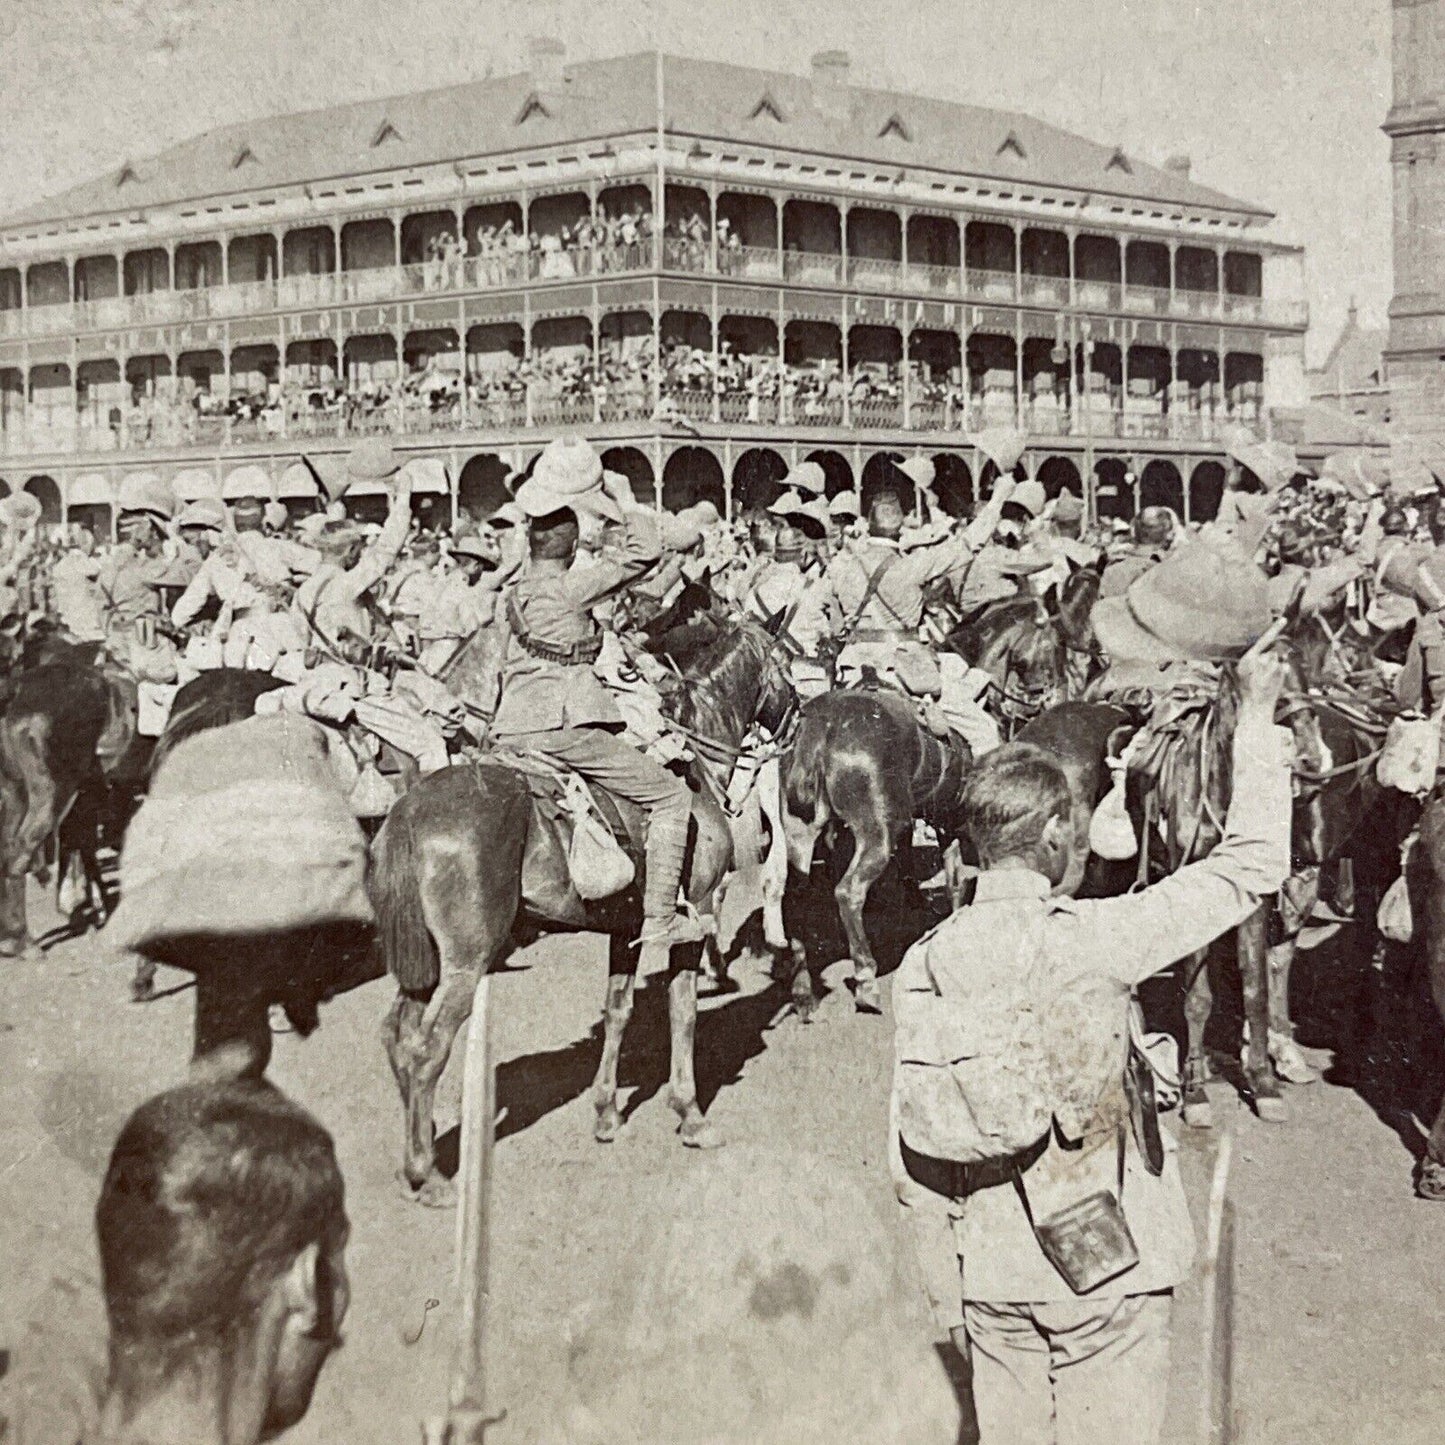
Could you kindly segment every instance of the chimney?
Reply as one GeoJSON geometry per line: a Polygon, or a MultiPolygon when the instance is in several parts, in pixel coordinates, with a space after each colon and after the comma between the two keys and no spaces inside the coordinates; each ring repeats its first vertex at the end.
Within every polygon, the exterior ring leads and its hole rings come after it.
{"type": "Polygon", "coordinates": [[[1189,180],[1191,176],[1192,164],[1191,156],[1185,154],[1176,154],[1166,159],[1164,168],[1184,180],[1189,180]]]}
{"type": "Polygon", "coordinates": [[[534,88],[541,92],[556,92],[564,87],[564,74],[565,44],[554,36],[532,36],[528,42],[528,49],[530,73],[534,88]]]}
{"type": "Polygon", "coordinates": [[[812,83],[815,103],[821,112],[833,121],[843,121],[849,118],[850,104],[848,85],[851,61],[847,51],[834,49],[816,52],[811,59],[812,83]]]}

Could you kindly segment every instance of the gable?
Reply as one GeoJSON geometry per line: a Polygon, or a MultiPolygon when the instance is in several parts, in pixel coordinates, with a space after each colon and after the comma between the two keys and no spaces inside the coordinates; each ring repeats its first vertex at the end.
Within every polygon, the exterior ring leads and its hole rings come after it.
{"type": "Polygon", "coordinates": [[[249,144],[243,144],[234,157],[230,167],[235,170],[249,164],[258,164],[258,159],[249,144]]]}
{"type": "Polygon", "coordinates": [[[750,121],[762,117],[766,117],[777,123],[783,123],[785,119],[784,111],[781,106],[772,95],[770,91],[765,91],[747,117],[750,121]]]}
{"type": "Polygon", "coordinates": [[[1116,147],[1105,167],[1106,171],[1117,170],[1129,175],[1133,175],[1133,165],[1121,147],[1116,147]]]}
{"type": "Polygon", "coordinates": [[[370,144],[373,149],[389,142],[400,142],[403,138],[401,134],[389,119],[384,119],[373,136],[370,144]]]}
{"type": "Polygon", "coordinates": [[[891,136],[906,142],[911,142],[913,137],[909,128],[896,111],[888,119],[878,133],[879,139],[886,138],[891,136]]]}
{"type": "Polygon", "coordinates": [[[125,161],[117,174],[114,185],[119,189],[139,180],[139,175],[130,161],[125,161]]]}
{"type": "Polygon", "coordinates": [[[1011,154],[1021,160],[1027,160],[1027,152],[1016,131],[1010,130],[996,151],[996,155],[1011,154]]]}
{"type": "Polygon", "coordinates": [[[514,120],[514,125],[520,126],[535,117],[551,118],[551,112],[538,92],[533,91],[525,99],[514,120]]]}

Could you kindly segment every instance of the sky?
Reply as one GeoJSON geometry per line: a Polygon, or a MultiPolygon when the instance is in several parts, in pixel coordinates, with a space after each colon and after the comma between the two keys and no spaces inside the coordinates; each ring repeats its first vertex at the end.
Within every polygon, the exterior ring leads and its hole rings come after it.
{"type": "Polygon", "coordinates": [[[1277,211],[1283,238],[1306,245],[1312,361],[1328,349],[1354,297],[1367,323],[1382,324],[1391,292],[1389,143],[1380,131],[1390,96],[1390,0],[850,0],[387,0],[0,0],[0,215],[223,123],[524,70],[529,36],[560,36],[572,60],[650,49],[804,72],[814,50],[848,50],[856,82],[1024,111],[1150,161],[1187,153],[1196,180],[1277,211]]]}

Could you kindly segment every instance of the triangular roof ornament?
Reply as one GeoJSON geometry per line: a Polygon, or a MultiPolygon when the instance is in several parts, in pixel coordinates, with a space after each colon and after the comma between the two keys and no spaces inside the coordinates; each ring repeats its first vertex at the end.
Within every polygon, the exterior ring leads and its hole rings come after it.
{"type": "Polygon", "coordinates": [[[912,142],[912,135],[910,129],[898,113],[894,112],[889,117],[878,133],[879,139],[892,135],[906,142],[912,142]]]}
{"type": "Polygon", "coordinates": [[[125,160],[117,174],[115,183],[117,190],[127,184],[139,181],[139,175],[131,161],[125,160]]]}
{"type": "Polygon", "coordinates": [[[247,164],[257,163],[258,159],[248,142],[243,144],[234,157],[231,164],[232,170],[237,169],[247,164]]]}
{"type": "Polygon", "coordinates": [[[1132,164],[1122,147],[1116,146],[1106,166],[1106,170],[1118,169],[1127,174],[1133,174],[1132,164]]]}
{"type": "Polygon", "coordinates": [[[747,118],[753,120],[765,115],[769,117],[776,122],[781,123],[785,122],[785,114],[782,108],[770,91],[764,91],[747,118]]]}
{"type": "Polygon", "coordinates": [[[1020,159],[1027,159],[1027,152],[1016,131],[1011,129],[1007,134],[995,153],[999,156],[1009,151],[1020,159]]]}
{"type": "Polygon", "coordinates": [[[390,141],[399,141],[403,139],[400,133],[388,118],[383,120],[374,135],[370,144],[374,148],[390,141]]]}
{"type": "Polygon", "coordinates": [[[551,118],[552,114],[539,92],[533,90],[525,99],[514,120],[514,125],[522,125],[536,115],[540,115],[546,118],[551,118]]]}

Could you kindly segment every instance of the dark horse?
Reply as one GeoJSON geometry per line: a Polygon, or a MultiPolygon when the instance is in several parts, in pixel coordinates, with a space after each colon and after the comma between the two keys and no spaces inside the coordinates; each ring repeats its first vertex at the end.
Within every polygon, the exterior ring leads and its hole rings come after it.
{"type": "MultiPolygon", "coordinates": [[[[863,1012],[880,1012],[876,959],[864,926],[863,911],[871,889],[920,817],[935,826],[941,843],[958,835],[957,803],[962,782],[973,760],[968,744],[956,736],[941,741],[920,724],[913,702],[890,691],[852,689],[826,693],[803,704],[795,741],[784,763],[783,783],[789,868],[807,877],[819,837],[828,826],[847,828],[853,839],[853,854],[834,891],[854,973],[856,1009],[863,1012]]],[[[794,1003],[805,1017],[813,1001],[812,979],[805,961],[795,950],[794,1003]]]]}
{"type": "MultiPolygon", "coordinates": [[[[386,965],[399,987],[382,1032],[407,1119],[403,1175],[418,1201],[436,1207],[453,1201],[453,1186],[436,1169],[433,1096],[459,1030],[469,1017],[478,980],[514,947],[544,931],[601,931],[610,939],[603,1050],[594,1086],[597,1140],[611,1141],[622,1124],[616,1097],[621,1039],[632,1008],[638,954],[630,945],[640,925],[640,879],[620,895],[584,904],[571,884],[564,838],[534,796],[525,772],[501,759],[444,769],[423,779],[394,805],[373,843],[373,898],[386,965]]],[[[689,667],[670,706],[673,715],[713,753],[734,755],[755,719],[775,728],[792,699],[771,639],[758,628],[739,624],[702,652],[689,667]]],[[[693,1057],[701,944],[673,951],[668,987],[671,1028],[671,1100],[685,1145],[702,1148],[720,1142],[698,1103],[693,1057]]],[[[731,865],[732,847],[726,820],[711,790],[697,788],[684,893],[702,916],[711,915],[714,893],[731,865]]],[[[476,680],[481,698],[492,690],[494,628],[475,636],[448,680],[455,692],[476,680]]],[[[633,840],[641,836],[641,820],[633,809],[619,806],[633,840]]]]}
{"type": "Polygon", "coordinates": [[[1051,589],[1043,599],[1024,593],[985,605],[950,633],[946,645],[994,680],[984,700],[1008,735],[1050,706],[1080,695],[1104,662],[1090,623],[1090,612],[1097,601],[1103,561],[1095,565],[1074,570],[1060,589],[1051,589]]]}
{"type": "MultiPolygon", "coordinates": [[[[1075,791],[1078,862],[1064,889],[1098,895],[1121,891],[1136,879],[1156,877],[1205,855],[1220,839],[1229,798],[1232,737],[1237,694],[1231,670],[1225,669],[1215,694],[1170,725],[1147,783],[1131,772],[1128,805],[1145,855],[1142,861],[1109,865],[1087,853],[1089,817],[1112,782],[1106,762],[1141,725],[1137,712],[1107,703],[1072,702],[1050,710],[1020,732],[1018,739],[1045,747],[1060,759],[1075,791]]],[[[1312,869],[1342,856],[1358,826],[1381,798],[1373,770],[1380,729],[1352,695],[1318,682],[1325,662],[1316,618],[1296,623],[1287,651],[1291,674],[1278,716],[1294,732],[1296,791],[1292,831],[1295,868],[1312,869]]],[[[1272,950],[1268,945],[1276,899],[1268,899],[1236,930],[1247,1037],[1242,1061],[1246,1093],[1261,1119],[1282,1120],[1285,1110],[1274,1062],[1291,1036],[1288,1008],[1288,972],[1300,923],[1280,924],[1272,950]]],[[[1202,1127],[1211,1123],[1204,1036],[1213,1001],[1205,950],[1182,966],[1188,1041],[1184,1081],[1185,1122],[1202,1127]]]]}

